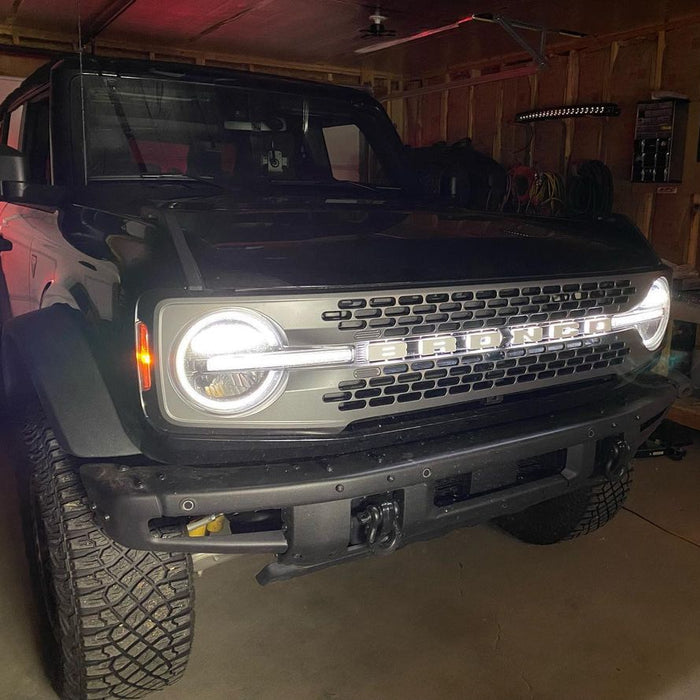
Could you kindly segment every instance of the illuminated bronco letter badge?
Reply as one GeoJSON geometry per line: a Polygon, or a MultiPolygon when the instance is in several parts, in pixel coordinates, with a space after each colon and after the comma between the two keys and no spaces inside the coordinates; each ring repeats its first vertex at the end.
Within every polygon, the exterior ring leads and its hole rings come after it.
{"type": "Polygon", "coordinates": [[[359,362],[375,363],[400,361],[412,358],[470,353],[514,347],[534,346],[536,344],[570,340],[581,337],[592,337],[609,333],[613,330],[611,320],[608,316],[582,320],[560,321],[545,325],[536,325],[516,327],[503,332],[499,328],[451,335],[444,335],[410,338],[405,340],[370,342],[363,346],[357,356],[365,359],[359,362]]]}
{"type": "Polygon", "coordinates": [[[530,343],[536,343],[542,341],[544,336],[543,328],[538,326],[532,326],[528,327],[518,328],[512,330],[512,345],[524,345],[530,343]]]}
{"type": "Polygon", "coordinates": [[[441,337],[429,338],[421,339],[418,346],[419,354],[423,356],[429,356],[446,353],[453,354],[457,349],[457,341],[455,337],[451,336],[443,336],[441,337]]]}
{"type": "Polygon", "coordinates": [[[560,323],[555,323],[549,326],[549,339],[554,340],[565,340],[578,335],[580,331],[579,322],[562,322],[560,323]]]}
{"type": "Polygon", "coordinates": [[[584,334],[591,335],[605,333],[609,333],[612,329],[612,323],[610,318],[599,318],[584,321],[584,334]]]}
{"type": "Polygon", "coordinates": [[[468,350],[475,350],[494,349],[500,347],[503,341],[503,337],[501,331],[497,330],[493,330],[467,334],[466,339],[466,346],[468,350]]]}
{"type": "Polygon", "coordinates": [[[368,358],[369,362],[388,361],[402,359],[407,355],[408,349],[407,343],[402,341],[393,341],[395,342],[371,343],[368,350],[368,358]]]}

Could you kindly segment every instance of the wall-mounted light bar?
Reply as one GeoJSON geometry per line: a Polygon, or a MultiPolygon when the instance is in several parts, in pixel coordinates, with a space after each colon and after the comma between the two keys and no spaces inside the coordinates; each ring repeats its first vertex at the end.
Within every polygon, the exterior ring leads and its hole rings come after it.
{"type": "Polygon", "coordinates": [[[600,117],[619,116],[620,112],[619,106],[614,103],[595,103],[593,104],[565,105],[556,107],[534,110],[518,113],[515,117],[515,123],[526,123],[536,121],[593,116],[600,117]]]}

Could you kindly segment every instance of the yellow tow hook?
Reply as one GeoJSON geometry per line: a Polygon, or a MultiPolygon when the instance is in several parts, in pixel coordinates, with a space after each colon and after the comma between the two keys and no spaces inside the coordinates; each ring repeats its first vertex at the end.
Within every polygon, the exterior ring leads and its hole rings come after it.
{"type": "Polygon", "coordinates": [[[223,528],[225,520],[224,513],[219,513],[194,519],[186,525],[187,533],[189,537],[203,537],[209,534],[219,533],[223,528]]]}

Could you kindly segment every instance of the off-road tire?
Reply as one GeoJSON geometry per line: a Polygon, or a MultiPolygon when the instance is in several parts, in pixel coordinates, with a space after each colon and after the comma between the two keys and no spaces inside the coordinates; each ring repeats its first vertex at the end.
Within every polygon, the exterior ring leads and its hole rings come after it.
{"type": "Polygon", "coordinates": [[[575,538],[592,532],[603,526],[620,510],[627,498],[632,480],[632,470],[631,466],[618,478],[606,479],[592,486],[542,502],[521,512],[499,518],[496,523],[510,534],[527,543],[545,545],[575,538]]]}
{"type": "Polygon", "coordinates": [[[93,700],[111,698],[137,698],[177,681],[185,670],[193,637],[194,603],[191,561],[187,555],[132,550],[115,543],[96,524],[79,476],[77,460],[64,453],[41,413],[36,411],[24,422],[23,435],[28,459],[18,465],[20,490],[23,502],[25,533],[32,577],[37,586],[47,668],[56,691],[63,700],[93,700]]]}

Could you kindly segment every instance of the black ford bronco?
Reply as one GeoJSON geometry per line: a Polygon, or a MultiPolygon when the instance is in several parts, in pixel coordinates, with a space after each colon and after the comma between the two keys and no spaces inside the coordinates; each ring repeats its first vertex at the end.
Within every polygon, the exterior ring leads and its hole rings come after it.
{"type": "Polygon", "coordinates": [[[630,485],[630,457],[663,417],[676,392],[671,382],[649,371],[658,359],[670,313],[669,275],[638,230],[621,216],[586,220],[549,219],[469,211],[420,198],[391,121],[373,97],[354,89],[205,67],[77,57],[54,62],[27,79],[2,105],[0,237],[3,395],[10,414],[20,421],[24,452],[17,465],[29,556],[43,609],[56,686],[62,698],[137,697],[175,681],[184,671],[192,638],[192,574],[232,554],[269,552],[275,559],[258,574],[261,584],[292,577],[492,519],[526,543],[553,543],[593,531],[608,521],[623,504],[630,485]]]}

